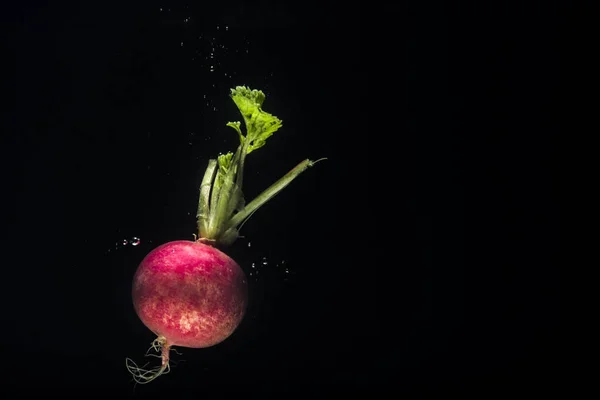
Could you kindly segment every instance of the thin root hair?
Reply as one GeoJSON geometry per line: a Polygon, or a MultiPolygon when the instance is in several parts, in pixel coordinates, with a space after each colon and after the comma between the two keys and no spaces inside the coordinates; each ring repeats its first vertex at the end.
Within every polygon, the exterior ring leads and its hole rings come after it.
{"type": "Polygon", "coordinates": [[[145,355],[147,358],[148,356],[162,358],[161,365],[150,369],[146,369],[147,363],[140,367],[130,358],[126,358],[126,367],[136,383],[143,384],[149,383],[159,376],[170,372],[169,356],[170,346],[164,336],[160,336],[154,340],[145,355]],[[151,349],[159,353],[160,354],[150,354],[151,349]]]}

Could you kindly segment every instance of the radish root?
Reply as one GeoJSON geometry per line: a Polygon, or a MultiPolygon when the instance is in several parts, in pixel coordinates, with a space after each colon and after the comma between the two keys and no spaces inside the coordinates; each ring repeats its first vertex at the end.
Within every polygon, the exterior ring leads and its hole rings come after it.
{"type": "Polygon", "coordinates": [[[170,372],[169,356],[170,346],[164,336],[158,336],[152,343],[145,356],[149,356],[161,358],[161,365],[150,369],[145,369],[148,363],[144,364],[142,367],[138,367],[136,363],[132,359],[128,358],[126,360],[126,366],[128,370],[132,375],[136,383],[143,384],[151,382],[159,376],[170,372]],[[160,354],[150,354],[151,349],[152,350],[160,354]]]}

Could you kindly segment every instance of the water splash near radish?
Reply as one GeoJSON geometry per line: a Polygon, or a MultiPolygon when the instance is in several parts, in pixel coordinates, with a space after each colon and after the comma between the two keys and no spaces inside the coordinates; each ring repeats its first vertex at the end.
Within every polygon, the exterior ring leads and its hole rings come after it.
{"type": "Polygon", "coordinates": [[[198,235],[194,241],[179,240],[166,243],[154,249],[143,259],[134,275],[132,293],[134,308],[139,318],[157,337],[146,355],[160,358],[160,365],[150,369],[139,367],[132,359],[126,358],[126,367],[137,383],[147,383],[170,371],[169,354],[174,346],[193,348],[206,348],[222,342],[234,332],[244,317],[248,301],[247,279],[239,264],[222,251],[239,238],[239,229],[259,208],[272,198],[304,171],[319,161],[304,160],[246,205],[242,192],[243,173],[246,155],[264,146],[267,139],[282,126],[282,121],[261,109],[266,95],[261,91],[239,86],[231,90],[231,97],[242,115],[246,132],[244,136],[240,122],[230,122],[226,124],[237,132],[240,142],[235,153],[229,152],[209,161],[201,184],[197,215],[198,225],[198,235]],[[149,354],[151,349],[160,354],[149,354]]]}

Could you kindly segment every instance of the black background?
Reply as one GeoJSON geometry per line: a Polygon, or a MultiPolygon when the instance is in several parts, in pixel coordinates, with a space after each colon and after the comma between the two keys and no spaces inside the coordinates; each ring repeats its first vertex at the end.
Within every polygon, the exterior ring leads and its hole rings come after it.
{"type": "Polygon", "coordinates": [[[149,2],[127,4],[24,2],[3,11],[3,26],[8,29],[6,65],[15,68],[7,81],[12,98],[2,134],[5,210],[2,289],[3,369],[0,381],[2,392],[196,396],[234,393],[366,390],[366,394],[435,389],[555,388],[559,354],[558,271],[554,261],[558,243],[557,177],[553,167],[555,89],[559,73],[559,7],[449,6],[415,10],[408,4],[389,5],[256,2],[251,3],[149,2]],[[329,158],[306,172],[252,217],[229,253],[248,274],[265,256],[270,264],[251,278],[249,312],[237,331],[224,342],[210,349],[181,349],[171,373],[135,389],[124,363],[126,356],[140,362],[153,337],[135,316],[130,299],[131,279],[139,262],[154,246],[173,240],[193,238],[198,187],[208,158],[235,148],[237,135],[223,124],[240,118],[227,93],[238,84],[264,90],[267,96],[264,108],[284,120],[284,127],[248,159],[244,193],[249,200],[303,159],[329,158]],[[214,72],[210,72],[211,37],[216,44],[214,72]],[[134,236],[141,239],[139,246],[121,245],[134,236]],[[282,259],[292,273],[282,271],[282,259]]]}

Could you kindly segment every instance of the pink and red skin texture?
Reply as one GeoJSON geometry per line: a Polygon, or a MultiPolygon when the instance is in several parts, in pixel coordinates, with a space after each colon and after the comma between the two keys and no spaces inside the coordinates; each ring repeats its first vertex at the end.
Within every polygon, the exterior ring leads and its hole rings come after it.
{"type": "Polygon", "coordinates": [[[162,245],[153,250],[143,259],[136,272],[133,282],[133,299],[134,307],[141,321],[152,331],[159,336],[164,336],[169,346],[173,345],[194,348],[204,348],[218,344],[230,336],[242,320],[247,307],[247,284],[244,273],[236,262],[218,249],[200,242],[184,241],[174,241],[162,245]]]}

